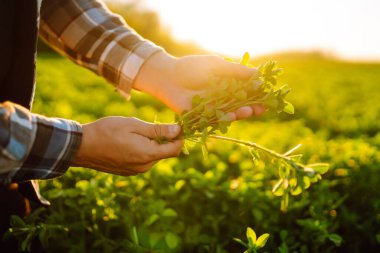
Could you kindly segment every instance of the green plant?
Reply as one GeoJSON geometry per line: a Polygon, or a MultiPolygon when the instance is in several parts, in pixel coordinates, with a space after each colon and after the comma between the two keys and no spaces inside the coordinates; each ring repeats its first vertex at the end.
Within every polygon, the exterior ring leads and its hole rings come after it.
{"type": "Polygon", "coordinates": [[[234,238],[234,240],[244,246],[247,249],[243,252],[246,253],[256,253],[262,248],[266,245],[267,241],[268,240],[270,235],[267,233],[263,234],[257,238],[255,231],[252,228],[248,227],[246,231],[246,236],[248,241],[247,243],[238,238],[234,238]]]}
{"type": "Polygon", "coordinates": [[[34,238],[38,238],[44,248],[47,248],[50,238],[54,237],[56,233],[67,233],[69,229],[59,224],[47,224],[43,222],[43,216],[46,216],[46,208],[40,208],[35,210],[32,214],[28,216],[23,220],[19,216],[15,215],[11,215],[11,228],[4,235],[4,240],[6,240],[12,236],[16,237],[19,241],[19,249],[23,252],[32,250],[31,249],[34,238]]]}
{"type": "MultiPolygon", "coordinates": [[[[191,157],[183,155],[160,162],[150,172],[134,177],[119,177],[80,168],[72,168],[61,178],[40,182],[41,192],[52,204],[47,213],[36,222],[23,219],[26,227],[43,223],[61,226],[69,230],[52,232],[45,252],[64,253],[113,253],[128,252],[171,253],[232,253],[245,251],[232,238],[246,238],[243,234],[248,224],[256,230],[268,232],[271,236],[264,248],[258,252],[305,253],[321,252],[327,253],[365,252],[374,253],[380,252],[380,219],[379,176],[380,170],[380,114],[379,63],[361,63],[316,59],[306,53],[301,59],[295,55],[271,55],[280,62],[287,74],[279,76],[278,82],[291,84],[292,90],[287,96],[297,109],[294,115],[281,114],[277,117],[262,117],[258,120],[246,120],[233,123],[229,129],[228,136],[243,140],[253,140],[268,148],[283,152],[302,142],[302,160],[311,164],[322,160],[330,163],[331,167],[320,182],[293,198],[286,214],[279,211],[280,199],[270,191],[279,180],[277,167],[269,162],[264,164],[261,159],[253,169],[250,152],[243,152],[232,143],[208,140],[209,154],[205,161],[200,146],[194,146],[191,150],[191,157]],[[178,246],[170,249],[165,238],[168,233],[177,235],[178,246]],[[323,229],[307,226],[297,220],[307,220],[323,229]],[[342,238],[341,245],[337,247],[336,238],[325,235],[337,234],[342,238]],[[137,230],[138,246],[133,239],[133,226],[137,230]]],[[[85,124],[100,117],[112,115],[135,116],[147,121],[153,121],[157,114],[160,121],[169,122],[173,117],[172,112],[163,105],[142,93],[134,93],[130,102],[125,102],[104,80],[63,58],[40,54],[37,66],[38,83],[33,108],[34,112],[54,117],[70,118],[85,124]],[[84,92],[92,99],[91,103],[83,99],[84,92]]],[[[256,58],[254,64],[265,62],[267,58],[256,58]]],[[[21,242],[24,237],[16,237],[21,242]]]]}
{"type": "MultiPolygon", "coordinates": [[[[255,162],[262,159],[260,153],[265,155],[271,163],[277,167],[279,172],[279,179],[272,191],[277,196],[282,196],[281,207],[281,211],[286,211],[289,203],[289,194],[294,195],[299,195],[313,183],[321,179],[321,175],[327,172],[329,168],[329,164],[325,163],[315,163],[306,165],[300,162],[301,155],[293,155],[293,152],[302,145],[298,145],[283,154],[279,153],[253,142],[216,135],[217,130],[223,134],[227,132],[231,122],[230,113],[244,106],[251,106],[255,104],[260,104],[265,106],[269,111],[277,113],[284,112],[290,114],[294,114],[294,108],[292,104],[284,99],[290,90],[286,85],[276,89],[278,75],[281,73],[282,69],[278,68],[275,61],[269,61],[264,64],[260,65],[257,73],[253,75],[247,80],[238,80],[231,78],[212,77],[209,84],[214,87],[213,92],[204,97],[196,96],[192,100],[193,108],[189,111],[185,112],[175,118],[182,128],[183,132],[183,137],[187,140],[202,144],[203,157],[207,157],[208,150],[206,142],[210,138],[230,142],[244,146],[248,148],[255,162]]],[[[245,53],[240,63],[244,65],[249,65],[249,54],[245,53]]]]}

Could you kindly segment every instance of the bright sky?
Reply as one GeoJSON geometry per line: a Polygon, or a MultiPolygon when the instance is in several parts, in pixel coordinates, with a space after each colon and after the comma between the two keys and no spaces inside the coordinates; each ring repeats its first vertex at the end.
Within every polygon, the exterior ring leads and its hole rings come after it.
{"type": "Polygon", "coordinates": [[[170,28],[174,36],[182,40],[193,41],[210,50],[227,55],[241,56],[246,50],[252,55],[257,55],[286,50],[306,50],[321,49],[328,52],[333,52],[344,58],[366,60],[380,60],[380,0],[244,0],[145,0],[147,6],[158,12],[164,25],[170,28]]]}

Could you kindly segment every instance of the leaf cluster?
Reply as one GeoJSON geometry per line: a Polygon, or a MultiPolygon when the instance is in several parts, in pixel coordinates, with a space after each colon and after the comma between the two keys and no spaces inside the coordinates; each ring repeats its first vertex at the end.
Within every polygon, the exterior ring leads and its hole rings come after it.
{"type": "Polygon", "coordinates": [[[25,218],[25,221],[16,215],[12,215],[10,220],[11,226],[8,231],[4,234],[4,241],[13,236],[17,238],[19,242],[19,250],[22,252],[30,252],[32,248],[33,241],[38,238],[44,248],[47,248],[49,239],[56,236],[56,233],[65,233],[69,230],[67,228],[61,225],[57,224],[47,224],[42,221],[47,214],[47,210],[41,207],[36,210],[30,215],[25,218]]]}
{"type": "MultiPolygon", "coordinates": [[[[242,80],[226,77],[215,76],[210,78],[210,85],[214,90],[206,97],[194,96],[192,101],[193,109],[177,116],[176,120],[182,128],[184,138],[191,141],[197,142],[202,144],[202,153],[206,159],[208,152],[206,142],[208,138],[218,139],[231,142],[245,146],[250,150],[254,163],[261,159],[260,153],[264,153],[268,157],[270,162],[275,164],[279,171],[279,179],[273,189],[274,195],[282,197],[281,206],[281,210],[285,212],[287,209],[289,201],[289,195],[298,195],[310,186],[311,182],[316,182],[321,179],[321,175],[327,172],[329,165],[324,163],[305,165],[299,162],[302,155],[291,155],[300,145],[295,147],[283,154],[278,153],[262,146],[256,143],[215,135],[216,131],[226,134],[232,119],[229,114],[244,106],[250,106],[256,104],[264,105],[271,112],[279,113],[284,112],[290,114],[294,114],[294,107],[290,102],[286,101],[286,97],[290,90],[286,85],[276,88],[278,83],[278,76],[282,71],[275,62],[271,60],[259,66],[258,71],[247,80],[242,80]]],[[[240,63],[249,67],[249,54],[245,53],[240,63]]]]}
{"type": "MultiPolygon", "coordinates": [[[[282,112],[293,114],[294,110],[293,106],[285,99],[290,90],[286,85],[276,89],[278,76],[282,71],[273,60],[260,65],[257,72],[252,75],[248,80],[240,80],[235,78],[229,77],[214,76],[209,78],[209,84],[213,91],[204,97],[197,95],[193,97],[191,110],[187,111],[176,117],[176,121],[181,125],[183,132],[183,136],[187,139],[191,139],[198,134],[202,134],[202,140],[206,139],[207,135],[213,134],[218,130],[222,133],[226,133],[232,120],[229,114],[244,106],[251,106],[255,104],[259,104],[263,105],[270,111],[279,113],[282,112]]],[[[248,64],[247,57],[247,53],[243,58],[242,63],[248,64]]]]}
{"type": "Polygon", "coordinates": [[[248,227],[246,231],[246,238],[247,236],[248,243],[245,242],[240,239],[236,238],[234,238],[234,240],[244,246],[247,249],[243,252],[246,253],[257,253],[259,249],[263,248],[266,244],[268,240],[270,235],[267,233],[266,233],[262,235],[257,238],[257,236],[255,232],[252,228],[248,227]]]}

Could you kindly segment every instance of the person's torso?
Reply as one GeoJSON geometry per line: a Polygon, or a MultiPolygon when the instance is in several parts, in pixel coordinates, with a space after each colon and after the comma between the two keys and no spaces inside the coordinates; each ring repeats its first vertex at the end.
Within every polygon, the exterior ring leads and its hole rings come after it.
{"type": "MultiPolygon", "coordinates": [[[[31,106],[34,94],[35,77],[36,49],[39,20],[39,9],[41,5],[41,0],[0,0],[0,102],[9,101],[19,104],[31,110],[31,106]]],[[[24,196],[38,204],[47,205],[50,203],[40,196],[36,182],[26,182],[19,185],[18,189],[24,196]]]]}
{"type": "Polygon", "coordinates": [[[34,89],[35,73],[35,61],[38,26],[39,3],[38,0],[0,0],[0,56],[0,102],[8,100],[19,104],[30,109],[34,89]]]}

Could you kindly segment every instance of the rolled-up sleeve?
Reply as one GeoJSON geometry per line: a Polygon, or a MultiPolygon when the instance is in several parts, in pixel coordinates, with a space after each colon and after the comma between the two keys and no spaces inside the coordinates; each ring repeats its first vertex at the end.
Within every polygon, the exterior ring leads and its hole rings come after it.
{"type": "Polygon", "coordinates": [[[96,0],[44,0],[41,7],[40,36],[49,44],[58,51],[67,56],[76,63],[89,69],[102,76],[114,85],[118,91],[128,98],[132,87],[133,82],[141,67],[148,58],[155,53],[163,49],[144,39],[140,36],[131,28],[126,23],[120,16],[113,13],[100,1],[96,0]]]}
{"type": "Polygon", "coordinates": [[[12,182],[21,182],[34,179],[47,179],[57,177],[63,175],[69,167],[76,154],[81,142],[82,132],[80,124],[74,121],[56,118],[49,118],[36,114],[31,113],[26,109],[10,102],[0,103],[0,183],[5,184],[12,182]]]}

